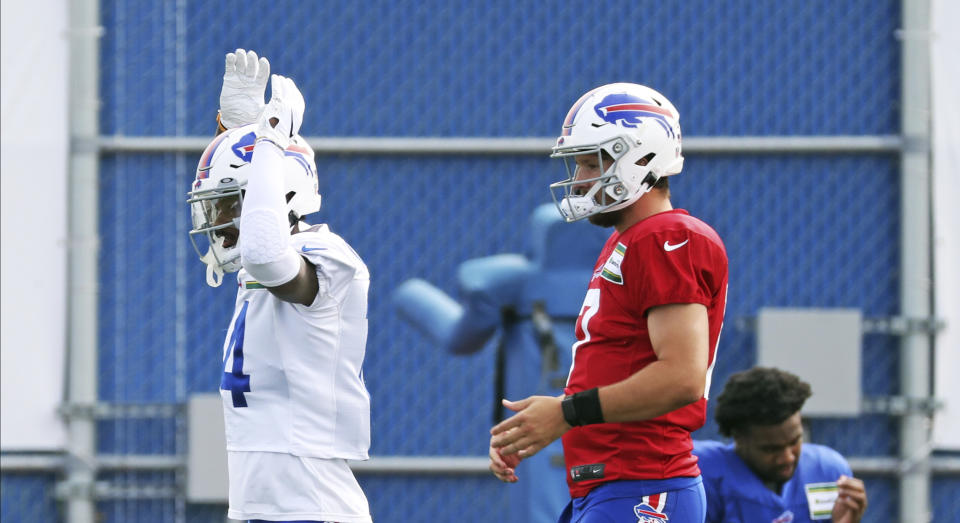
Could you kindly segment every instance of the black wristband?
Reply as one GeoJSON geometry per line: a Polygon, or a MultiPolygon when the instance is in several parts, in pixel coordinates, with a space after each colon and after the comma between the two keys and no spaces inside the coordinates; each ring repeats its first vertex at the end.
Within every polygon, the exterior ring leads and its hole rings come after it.
{"type": "Polygon", "coordinates": [[[604,423],[604,420],[599,399],[599,388],[593,388],[588,390],[579,392],[573,395],[573,401],[576,412],[581,425],[586,425],[600,423],[604,423]]]}
{"type": "Polygon", "coordinates": [[[572,426],[580,426],[600,423],[604,423],[604,420],[599,400],[599,392],[598,388],[593,388],[585,391],[578,392],[570,396],[566,396],[561,404],[564,418],[566,422],[572,426]]]}
{"type": "Polygon", "coordinates": [[[574,427],[580,425],[576,412],[576,410],[573,401],[573,395],[566,395],[561,402],[562,412],[566,423],[574,427]]]}

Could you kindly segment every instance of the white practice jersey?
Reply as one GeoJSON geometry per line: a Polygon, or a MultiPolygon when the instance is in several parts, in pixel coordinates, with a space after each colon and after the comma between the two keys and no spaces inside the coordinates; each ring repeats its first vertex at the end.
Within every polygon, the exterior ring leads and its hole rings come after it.
{"type": "Polygon", "coordinates": [[[348,244],[323,224],[290,236],[290,245],[317,267],[319,290],[316,300],[309,306],[285,302],[277,298],[242,269],[237,275],[238,291],[234,315],[226,335],[223,354],[224,370],[220,388],[224,404],[227,450],[277,452],[316,458],[367,459],[370,442],[370,399],[363,380],[362,370],[367,334],[367,303],[369,273],[363,261],[348,244]]]}

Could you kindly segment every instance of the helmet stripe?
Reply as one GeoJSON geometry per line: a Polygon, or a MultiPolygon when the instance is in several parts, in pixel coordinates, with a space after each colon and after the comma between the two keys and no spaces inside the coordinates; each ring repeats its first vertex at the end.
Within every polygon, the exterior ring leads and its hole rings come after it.
{"type": "Polygon", "coordinates": [[[287,147],[286,151],[291,151],[307,155],[309,155],[313,152],[309,148],[296,144],[292,144],[287,147]]]}
{"type": "Polygon", "coordinates": [[[208,176],[206,171],[209,170],[214,153],[222,142],[225,140],[229,132],[224,132],[208,145],[201,157],[198,167],[198,171],[197,178],[200,179],[205,178],[208,176]]]}
{"type": "Polygon", "coordinates": [[[571,128],[578,112],[589,97],[596,91],[603,86],[596,88],[589,91],[580,97],[570,109],[564,121],[561,136],[570,136],[571,128]]]}
{"type": "Polygon", "coordinates": [[[667,109],[654,105],[630,103],[623,104],[613,105],[603,108],[607,113],[615,111],[642,111],[655,113],[674,118],[674,115],[667,109]]]}
{"type": "Polygon", "coordinates": [[[302,154],[288,150],[285,151],[285,157],[290,157],[297,161],[304,169],[310,177],[315,175],[309,163],[302,154]]]}

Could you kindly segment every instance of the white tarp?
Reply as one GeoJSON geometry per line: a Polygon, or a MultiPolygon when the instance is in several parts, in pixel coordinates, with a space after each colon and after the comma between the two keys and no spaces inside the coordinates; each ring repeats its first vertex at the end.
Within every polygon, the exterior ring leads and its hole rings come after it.
{"type": "Polygon", "coordinates": [[[933,440],[935,448],[960,450],[960,320],[960,67],[957,54],[960,49],[960,32],[956,29],[960,18],[960,4],[955,0],[933,0],[931,4],[931,70],[932,136],[933,144],[932,167],[934,275],[935,315],[946,321],[946,328],[936,336],[935,370],[935,396],[945,402],[945,408],[935,415],[933,440]]]}
{"type": "Polygon", "coordinates": [[[63,399],[66,344],[67,274],[67,246],[68,85],[67,2],[60,0],[41,0],[28,2],[4,1],[0,6],[2,73],[0,104],[2,108],[2,129],[0,133],[0,189],[2,217],[2,271],[0,315],[0,446],[4,450],[61,450],[65,445],[65,428],[55,411],[63,399]]]}

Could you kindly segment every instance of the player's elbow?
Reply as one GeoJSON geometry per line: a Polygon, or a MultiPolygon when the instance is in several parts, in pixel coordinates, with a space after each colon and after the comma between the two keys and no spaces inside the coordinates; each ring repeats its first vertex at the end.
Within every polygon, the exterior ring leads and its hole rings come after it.
{"type": "Polygon", "coordinates": [[[698,401],[702,398],[705,392],[706,374],[706,368],[691,368],[687,367],[677,374],[673,382],[674,384],[674,400],[678,406],[678,408],[698,401]]]}
{"type": "Polygon", "coordinates": [[[675,391],[675,400],[679,407],[685,406],[700,400],[704,394],[704,389],[705,385],[703,380],[698,381],[693,379],[686,379],[678,381],[675,391]]]}

